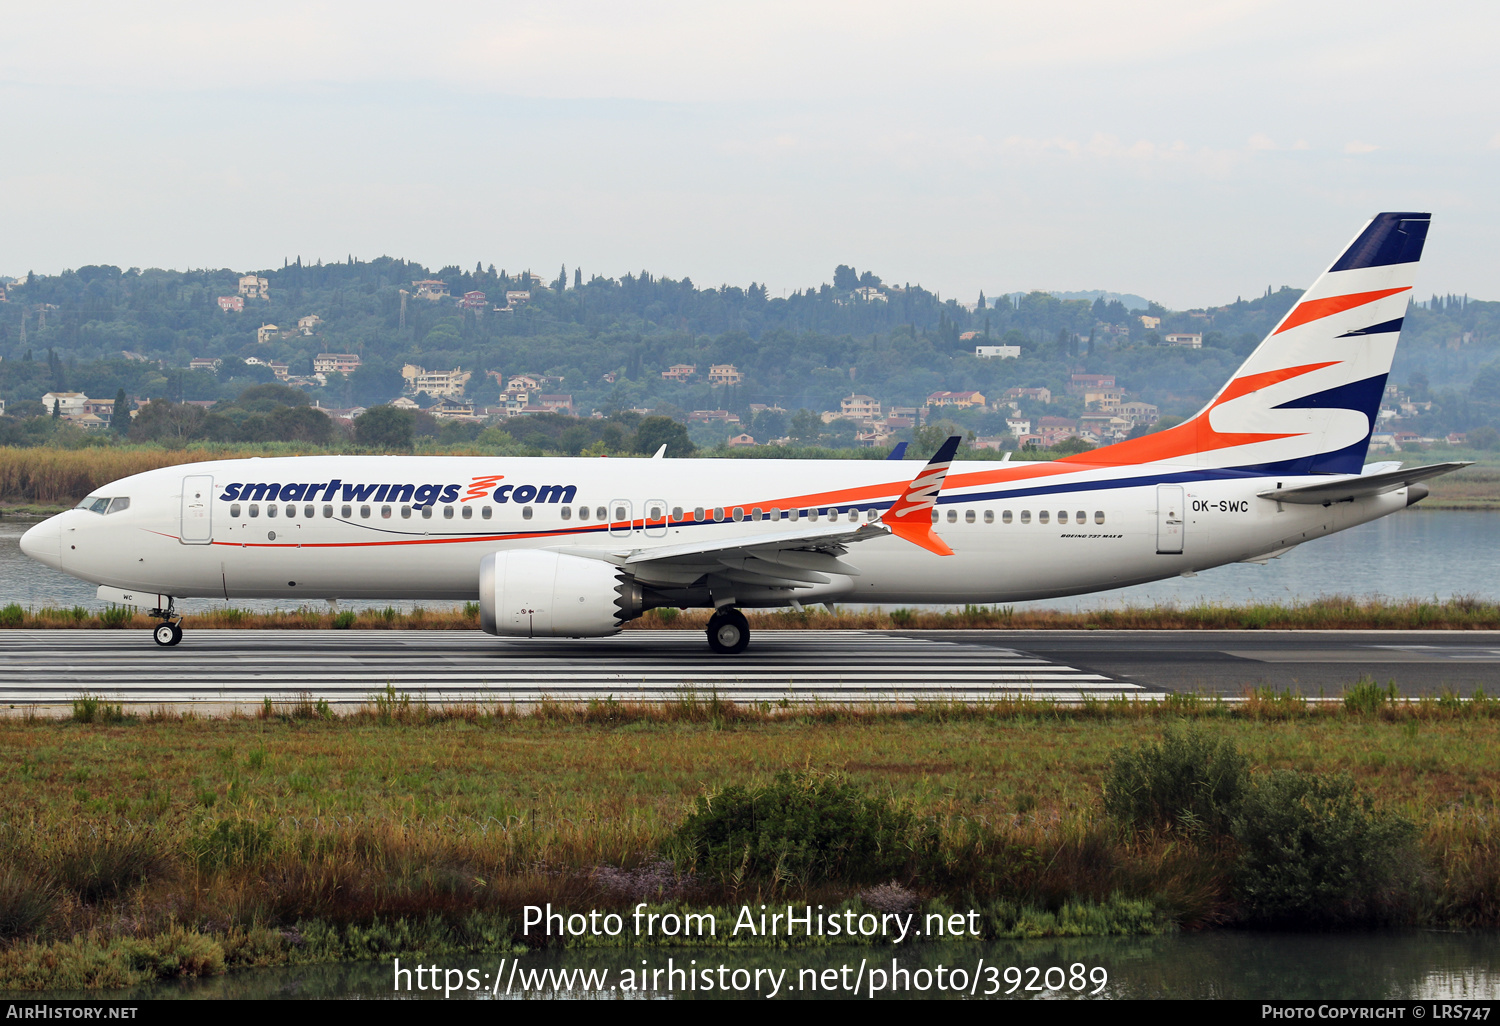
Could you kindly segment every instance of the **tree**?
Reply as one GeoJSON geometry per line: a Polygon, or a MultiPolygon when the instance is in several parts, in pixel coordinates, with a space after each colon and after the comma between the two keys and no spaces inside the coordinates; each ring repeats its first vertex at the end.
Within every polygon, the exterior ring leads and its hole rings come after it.
{"type": "Polygon", "coordinates": [[[812,411],[804,408],[796,411],[792,416],[789,428],[789,436],[797,441],[808,442],[816,441],[822,431],[823,424],[820,417],[812,411]]]}
{"type": "Polygon", "coordinates": [[[833,285],[834,289],[840,291],[851,291],[858,286],[859,282],[855,269],[847,265],[840,264],[835,268],[833,285]]]}
{"type": "Polygon", "coordinates": [[[689,437],[685,426],[667,417],[651,416],[642,419],[636,431],[632,446],[634,451],[649,455],[654,454],[664,443],[667,447],[666,456],[679,457],[689,457],[695,453],[696,449],[689,437]]]}
{"type": "Polygon", "coordinates": [[[111,429],[118,434],[124,434],[128,432],[131,420],[129,416],[128,401],[124,388],[118,388],[114,401],[111,422],[111,429]]]}
{"type": "Polygon", "coordinates": [[[354,421],[355,442],[362,447],[377,449],[410,451],[413,446],[414,424],[415,419],[410,412],[389,406],[377,406],[369,409],[354,421]]]}
{"type": "Polygon", "coordinates": [[[55,398],[51,412],[51,417],[55,420],[60,418],[60,400],[56,399],[55,398]]]}

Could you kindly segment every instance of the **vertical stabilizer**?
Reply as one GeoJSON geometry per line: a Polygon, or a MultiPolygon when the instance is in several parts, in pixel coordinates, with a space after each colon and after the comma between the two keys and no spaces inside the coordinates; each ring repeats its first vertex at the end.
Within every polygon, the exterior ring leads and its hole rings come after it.
{"type": "Polygon", "coordinates": [[[1166,463],[1291,474],[1360,473],[1412,290],[1431,215],[1388,211],[1373,218],[1260,344],[1225,387],[1194,418],[1176,427],[1073,457],[1068,462],[1107,464],[1166,463]]]}

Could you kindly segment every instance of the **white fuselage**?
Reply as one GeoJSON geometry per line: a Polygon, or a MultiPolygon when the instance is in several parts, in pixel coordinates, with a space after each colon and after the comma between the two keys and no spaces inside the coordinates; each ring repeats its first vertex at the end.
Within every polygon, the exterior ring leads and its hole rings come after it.
{"type": "MultiPolygon", "coordinates": [[[[80,578],[110,587],[182,597],[475,599],[481,561],[486,554],[517,547],[626,554],[649,548],[806,530],[812,520],[870,520],[899,496],[921,464],[895,461],[837,461],[319,456],[206,462],[151,471],[99,489],[94,496],[129,499],[128,507],[108,514],[80,508],[59,515],[27,534],[27,553],[80,578]]],[[[955,464],[939,497],[934,531],[955,553],[943,557],[893,535],[859,543],[843,559],[861,572],[798,588],[739,588],[736,605],[773,607],[795,601],[893,603],[985,603],[1029,600],[1118,588],[1264,555],[1395,512],[1407,504],[1406,489],[1325,506],[1282,504],[1257,494],[1322,479],[1157,464],[1108,467],[1059,463],[967,462],[955,464]]],[[[685,604],[696,604],[690,581],[655,582],[665,596],[678,589],[685,604]]]]}

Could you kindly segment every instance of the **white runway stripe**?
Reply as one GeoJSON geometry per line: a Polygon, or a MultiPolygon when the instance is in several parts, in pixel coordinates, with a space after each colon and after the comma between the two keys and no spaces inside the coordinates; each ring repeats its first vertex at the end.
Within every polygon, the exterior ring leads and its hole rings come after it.
{"type": "Polygon", "coordinates": [[[741,701],[882,702],[921,700],[981,701],[1023,696],[1070,702],[1128,694],[1145,698],[1158,695],[1130,682],[1042,659],[1021,651],[950,638],[917,638],[871,631],[760,631],[753,636],[750,649],[738,656],[714,656],[697,631],[639,631],[601,640],[499,640],[478,632],[290,631],[194,630],[174,649],[160,649],[141,631],[0,631],[0,704],[65,703],[83,694],[129,704],[248,704],[310,698],[357,705],[389,687],[432,702],[534,702],[546,697],[571,701],[613,697],[619,700],[672,701],[689,692],[741,701]]]}

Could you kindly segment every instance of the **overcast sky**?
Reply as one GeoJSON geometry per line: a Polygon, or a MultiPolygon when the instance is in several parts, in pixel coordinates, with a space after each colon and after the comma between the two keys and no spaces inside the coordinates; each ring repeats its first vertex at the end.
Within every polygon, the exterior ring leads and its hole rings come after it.
{"type": "Polygon", "coordinates": [[[1220,303],[1285,284],[1306,286],[1375,210],[1432,210],[1435,219],[1417,289],[1500,299],[1500,60],[1500,6],[1492,3],[1282,0],[1169,0],[946,3],[534,3],[79,3],[0,0],[0,273],[53,272],[86,264],[250,269],[353,255],[555,272],[560,264],[611,277],[642,269],[703,284],[766,282],[774,293],[829,280],[838,262],[965,300],[1017,289],[1106,289],[1143,294],[1178,308],[1220,303]]]}

